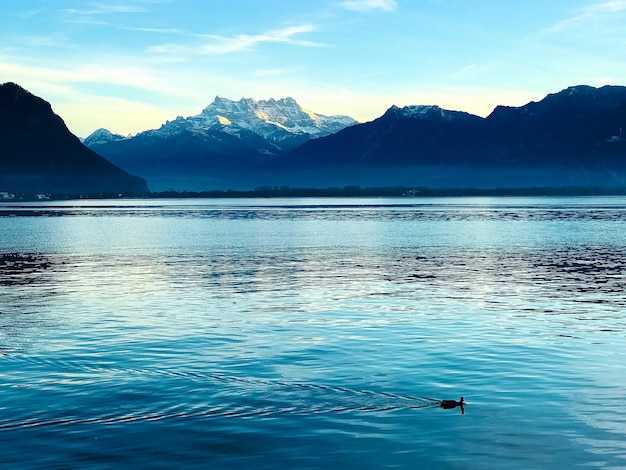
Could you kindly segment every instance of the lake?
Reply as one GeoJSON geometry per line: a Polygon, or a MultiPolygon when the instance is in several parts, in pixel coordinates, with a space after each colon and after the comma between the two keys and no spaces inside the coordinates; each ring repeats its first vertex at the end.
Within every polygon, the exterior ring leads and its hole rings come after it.
{"type": "Polygon", "coordinates": [[[622,402],[626,385],[626,197],[501,198],[86,200],[0,203],[0,461],[3,469],[145,468],[354,469],[403,468],[474,469],[513,468],[626,468],[626,413],[622,402]],[[441,409],[438,400],[465,396],[465,408],[441,409]]]}

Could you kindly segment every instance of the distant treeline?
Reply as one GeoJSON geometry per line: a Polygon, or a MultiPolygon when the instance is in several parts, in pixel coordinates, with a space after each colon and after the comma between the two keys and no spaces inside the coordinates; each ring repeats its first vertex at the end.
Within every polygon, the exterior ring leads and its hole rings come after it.
{"type": "Polygon", "coordinates": [[[143,194],[100,193],[91,195],[69,194],[33,194],[25,193],[11,194],[11,198],[0,198],[0,201],[9,202],[48,200],[103,199],[138,198],[145,199],[174,198],[267,198],[324,197],[464,197],[491,196],[589,196],[626,195],[626,187],[547,187],[525,188],[458,188],[398,187],[372,187],[362,188],[358,186],[352,186],[321,188],[293,188],[286,186],[264,186],[249,190],[166,191],[143,194]]]}
{"type": "Polygon", "coordinates": [[[411,197],[452,197],[475,196],[580,196],[605,195],[626,195],[626,187],[548,187],[526,188],[463,188],[393,187],[372,187],[362,188],[358,186],[351,186],[324,188],[293,188],[285,186],[269,186],[256,188],[253,190],[221,190],[199,191],[166,191],[150,193],[148,197],[155,198],[254,198],[295,197],[396,197],[400,196],[411,197]]]}
{"type": "Polygon", "coordinates": [[[351,186],[324,188],[293,188],[286,186],[264,186],[249,190],[215,190],[195,192],[187,191],[167,191],[151,193],[150,197],[159,198],[247,198],[300,197],[390,197],[399,196],[412,188],[385,187],[375,188],[361,188],[358,186],[351,186]]]}

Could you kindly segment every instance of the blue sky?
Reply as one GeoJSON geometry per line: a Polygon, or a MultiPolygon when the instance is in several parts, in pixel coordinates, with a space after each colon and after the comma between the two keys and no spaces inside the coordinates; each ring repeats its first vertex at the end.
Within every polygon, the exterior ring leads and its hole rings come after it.
{"type": "Polygon", "coordinates": [[[626,0],[524,0],[280,0],[3,0],[0,16],[0,82],[13,81],[49,101],[74,133],[84,137],[100,126],[125,135],[158,126],[167,120],[198,113],[218,95],[235,100],[245,97],[262,99],[292,96],[305,108],[323,114],[347,114],[363,122],[377,118],[391,105],[436,104],[485,116],[498,104],[521,105],[572,85],[626,85],[626,0]]]}

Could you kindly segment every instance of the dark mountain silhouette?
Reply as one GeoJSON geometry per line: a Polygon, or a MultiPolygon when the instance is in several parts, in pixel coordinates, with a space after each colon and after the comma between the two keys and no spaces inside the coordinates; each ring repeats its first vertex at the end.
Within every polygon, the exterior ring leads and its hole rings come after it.
{"type": "Polygon", "coordinates": [[[148,192],[147,184],[143,179],[130,175],[83,145],[75,135],[71,134],[60,117],[54,113],[49,103],[13,83],[0,84],[0,190],[20,194],[50,193],[57,195],[82,195],[89,196],[107,194],[144,194],[148,192]]]}
{"type": "Polygon", "coordinates": [[[345,129],[334,135],[307,142],[275,163],[276,168],[289,168],[292,179],[303,179],[310,171],[318,179],[314,184],[323,183],[322,166],[347,184],[388,185],[406,184],[439,187],[469,187],[606,186],[626,186],[626,143],[620,134],[626,127],[626,87],[608,86],[600,88],[576,86],[548,96],[539,102],[533,102],[521,107],[498,107],[486,118],[441,109],[437,107],[411,106],[403,108],[392,107],[382,116],[374,121],[345,129]]]}
{"type": "Polygon", "coordinates": [[[540,102],[532,102],[519,108],[497,107],[491,115],[487,117],[486,124],[496,139],[501,157],[525,165],[582,165],[592,167],[600,167],[604,165],[623,166],[622,162],[613,158],[626,149],[610,139],[618,134],[626,125],[626,87],[606,86],[598,89],[588,86],[578,86],[569,88],[559,93],[549,95],[540,102]]]}

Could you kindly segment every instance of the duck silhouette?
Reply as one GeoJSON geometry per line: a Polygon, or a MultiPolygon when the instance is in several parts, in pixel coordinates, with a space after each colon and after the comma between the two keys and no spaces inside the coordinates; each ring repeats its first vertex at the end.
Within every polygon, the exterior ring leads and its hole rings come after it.
{"type": "Polygon", "coordinates": [[[440,403],[440,407],[444,409],[453,409],[457,407],[460,407],[462,415],[463,413],[464,415],[464,405],[467,403],[464,401],[464,397],[461,396],[459,401],[453,400],[441,400],[440,403]]]}

